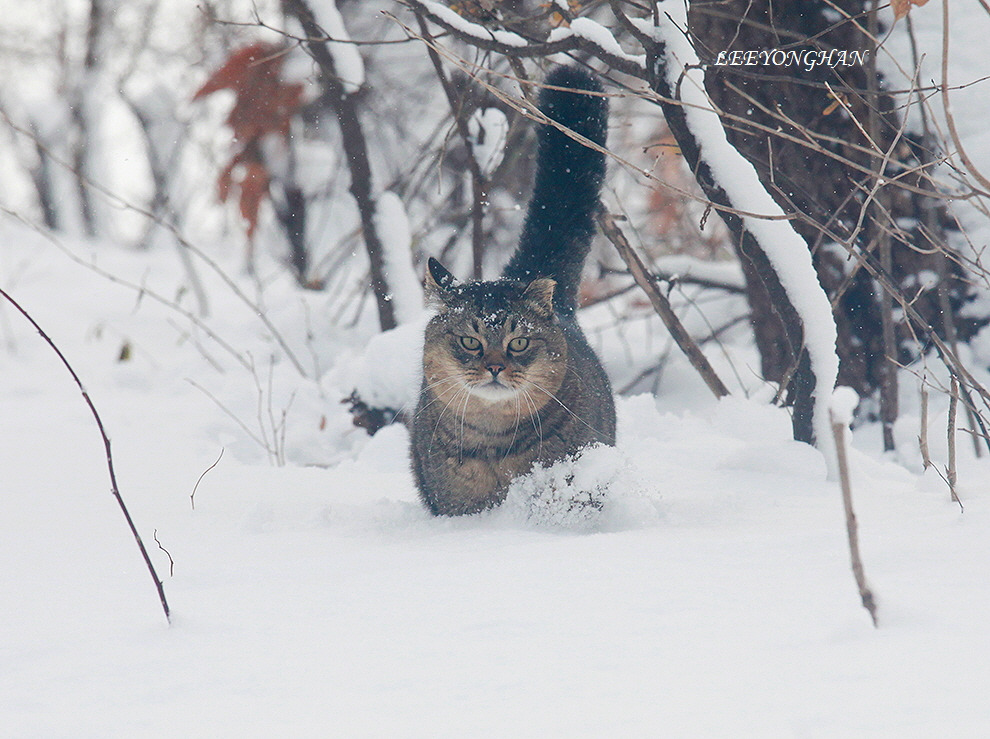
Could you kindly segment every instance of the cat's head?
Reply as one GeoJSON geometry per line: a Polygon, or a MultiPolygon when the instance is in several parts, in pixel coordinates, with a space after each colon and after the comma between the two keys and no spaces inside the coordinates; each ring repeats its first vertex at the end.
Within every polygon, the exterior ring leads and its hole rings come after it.
{"type": "Polygon", "coordinates": [[[548,278],[538,278],[528,283],[509,280],[459,283],[439,262],[430,258],[426,277],[426,293],[439,310],[427,326],[424,353],[425,379],[437,397],[466,389],[472,398],[489,403],[511,402],[516,408],[524,395],[523,415],[536,411],[558,390],[566,373],[567,344],[553,307],[555,281],[548,278]]]}

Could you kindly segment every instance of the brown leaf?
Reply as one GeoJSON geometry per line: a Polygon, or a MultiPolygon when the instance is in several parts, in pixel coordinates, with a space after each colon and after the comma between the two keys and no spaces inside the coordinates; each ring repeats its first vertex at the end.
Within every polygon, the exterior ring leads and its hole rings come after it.
{"type": "Polygon", "coordinates": [[[924,6],[929,0],[891,0],[891,7],[894,13],[895,21],[906,16],[910,11],[912,6],[924,6]]]}
{"type": "Polygon", "coordinates": [[[192,100],[197,100],[222,89],[232,89],[239,95],[249,92],[251,84],[256,82],[260,77],[271,76],[277,79],[280,74],[282,62],[282,57],[277,46],[259,42],[233,52],[224,65],[214,72],[195,94],[192,100]]]}
{"type": "Polygon", "coordinates": [[[247,224],[247,234],[249,241],[253,240],[253,236],[257,227],[259,207],[268,192],[269,178],[268,172],[260,162],[250,162],[245,165],[245,172],[239,183],[241,193],[239,203],[240,211],[247,224]]]}
{"type": "Polygon", "coordinates": [[[303,86],[297,83],[289,83],[280,78],[285,53],[280,47],[265,43],[255,43],[232,53],[226,62],[214,72],[192,98],[196,100],[223,89],[231,89],[235,94],[235,103],[226,121],[239,148],[218,178],[218,198],[225,203],[235,185],[239,190],[239,209],[247,225],[248,240],[252,239],[257,227],[259,206],[268,193],[270,176],[261,152],[261,141],[266,135],[275,134],[287,140],[290,134],[291,120],[302,104],[303,86]]]}

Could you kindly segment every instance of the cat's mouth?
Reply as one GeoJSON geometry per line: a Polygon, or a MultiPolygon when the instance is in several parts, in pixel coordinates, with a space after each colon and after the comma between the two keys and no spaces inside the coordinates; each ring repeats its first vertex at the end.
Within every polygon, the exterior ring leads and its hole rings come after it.
{"type": "Polygon", "coordinates": [[[469,389],[472,394],[484,400],[491,402],[498,402],[508,400],[516,396],[517,390],[502,382],[496,378],[487,382],[471,386],[469,389]]]}

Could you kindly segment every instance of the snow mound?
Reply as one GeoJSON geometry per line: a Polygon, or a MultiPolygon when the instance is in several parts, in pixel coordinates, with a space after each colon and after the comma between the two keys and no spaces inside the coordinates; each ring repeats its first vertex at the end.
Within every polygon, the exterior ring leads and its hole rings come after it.
{"type": "Polygon", "coordinates": [[[660,519],[660,496],[658,490],[649,485],[633,461],[619,449],[602,445],[593,445],[551,465],[537,465],[527,474],[516,479],[511,483],[501,510],[504,516],[527,525],[580,532],[612,531],[649,526],[660,519]]]}
{"type": "Polygon", "coordinates": [[[356,390],[360,398],[371,407],[378,408],[411,409],[415,407],[422,379],[422,358],[425,327],[434,314],[430,311],[423,311],[418,317],[390,330],[374,335],[368,342],[363,351],[350,362],[342,362],[327,375],[326,383],[356,390]]]}

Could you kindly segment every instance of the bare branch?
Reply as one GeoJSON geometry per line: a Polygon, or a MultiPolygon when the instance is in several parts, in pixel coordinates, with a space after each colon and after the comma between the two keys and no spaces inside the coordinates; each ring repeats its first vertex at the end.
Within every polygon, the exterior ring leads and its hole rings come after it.
{"type": "Polygon", "coordinates": [[[945,117],[949,132],[960,158],[969,171],[986,190],[990,190],[990,180],[980,172],[969,157],[959,138],[950,104],[948,90],[948,60],[950,31],[949,26],[949,19],[948,0],[943,0],[942,9],[943,34],[942,38],[941,93],[945,117]]]}
{"type": "MultiPolygon", "coordinates": [[[[487,197],[488,181],[475,156],[468,120],[462,100],[458,100],[454,88],[443,69],[442,62],[434,44],[427,43],[427,51],[451,110],[458,133],[468,151],[467,160],[472,179],[472,240],[473,274],[474,279],[481,279],[484,248],[484,232],[483,228],[487,197]]],[[[424,17],[416,10],[418,22],[424,41],[432,41],[424,17]]]]}
{"type": "Polygon", "coordinates": [[[94,418],[103,442],[111,486],[111,492],[115,497],[155,585],[156,590],[167,621],[171,622],[170,611],[164,591],[163,584],[156,571],[146,548],[119,490],[113,463],[110,440],[106,433],[102,420],[94,404],[79,377],[60,349],[28,312],[5,291],[0,287],[0,295],[5,299],[31,324],[41,337],[55,353],[69,373],[80,391],[86,404],[94,418]]]}
{"type": "MultiPolygon", "coordinates": [[[[252,312],[265,326],[274,340],[279,344],[299,374],[303,377],[308,376],[306,371],[284,338],[264,311],[244,293],[232,278],[207,254],[187,240],[179,231],[176,226],[146,208],[136,205],[94,181],[87,179],[86,183],[104,196],[111,202],[145,217],[170,232],[182,248],[186,249],[203,261],[252,312]]],[[[36,141],[32,133],[14,123],[0,107],[0,115],[13,130],[36,141]]],[[[60,159],[51,152],[47,153],[53,161],[71,171],[73,166],[60,159]]]]}
{"type": "Polygon", "coordinates": [[[859,545],[857,520],[853,508],[850,477],[847,458],[846,431],[846,421],[838,418],[832,413],[832,428],[835,440],[840,482],[845,513],[847,533],[854,576],[863,607],[869,612],[874,628],[878,627],[877,605],[873,594],[866,580],[859,545]]]}
{"type": "Polygon", "coordinates": [[[929,395],[927,387],[922,383],[920,391],[920,416],[919,447],[923,463],[923,469],[926,470],[932,466],[929,448],[928,435],[928,415],[929,395]]]}
{"type": "Polygon", "coordinates": [[[597,219],[603,232],[615,247],[630,271],[636,282],[649,298],[654,308],[670,332],[672,337],[716,398],[727,396],[729,392],[710,364],[698,345],[686,330],[667,299],[659,289],[641,260],[633,249],[617,224],[613,215],[601,208],[597,219]]]}
{"type": "Polygon", "coordinates": [[[957,492],[956,441],[956,427],[959,384],[957,378],[952,374],[949,401],[947,428],[947,450],[948,458],[946,472],[951,499],[962,507],[962,504],[957,492]]]}
{"type": "MultiPolygon", "coordinates": [[[[342,141],[351,176],[350,191],[356,201],[362,225],[362,232],[371,269],[371,282],[377,305],[381,330],[393,329],[397,324],[386,275],[383,249],[375,222],[375,200],[373,192],[371,167],[366,141],[354,95],[349,92],[338,77],[334,57],[324,42],[308,41],[304,46],[323,72],[322,82],[326,87],[340,128],[342,141]]],[[[298,20],[309,37],[318,38],[322,32],[306,0],[283,0],[284,8],[298,20]]]]}
{"type": "Polygon", "coordinates": [[[217,459],[207,468],[202,473],[195,484],[190,496],[191,506],[194,511],[195,509],[195,495],[199,486],[206,474],[216,467],[219,463],[224,453],[225,449],[221,447],[221,451],[217,459]]]}
{"type": "Polygon", "coordinates": [[[170,567],[169,568],[169,573],[170,577],[174,577],[174,560],[169,552],[161,543],[158,537],[158,532],[156,528],[153,532],[153,537],[158,547],[168,558],[170,567]]]}

